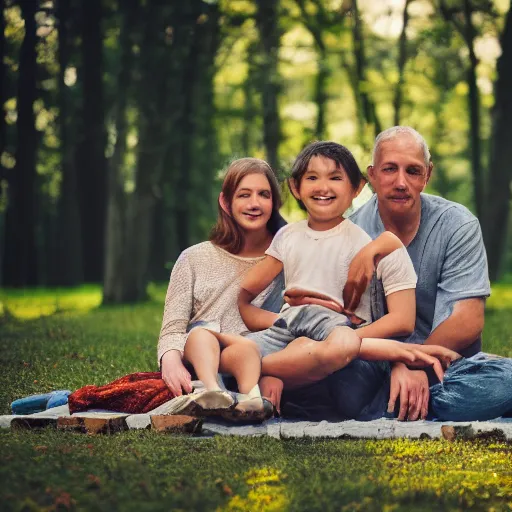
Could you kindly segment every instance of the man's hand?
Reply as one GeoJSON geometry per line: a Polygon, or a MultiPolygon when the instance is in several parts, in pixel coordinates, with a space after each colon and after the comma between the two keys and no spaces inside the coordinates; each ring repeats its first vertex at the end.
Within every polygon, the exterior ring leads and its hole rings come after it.
{"type": "Polygon", "coordinates": [[[161,361],[161,369],[162,377],[171,392],[176,396],[182,396],[182,389],[185,393],[189,393],[192,391],[191,376],[189,372],[183,364],[181,354],[178,350],[170,350],[163,355],[161,361]]]}
{"type": "Polygon", "coordinates": [[[400,409],[398,419],[402,421],[408,420],[413,422],[419,418],[425,419],[428,413],[429,393],[429,388],[427,374],[423,371],[415,371],[409,370],[403,363],[398,363],[394,365],[391,375],[390,398],[388,404],[388,412],[393,413],[395,409],[395,404],[398,397],[400,397],[400,409]]]}

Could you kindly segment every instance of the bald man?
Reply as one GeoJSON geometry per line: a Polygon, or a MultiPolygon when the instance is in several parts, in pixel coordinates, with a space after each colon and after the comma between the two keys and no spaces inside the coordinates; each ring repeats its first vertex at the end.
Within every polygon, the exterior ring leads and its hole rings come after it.
{"type": "MultiPolygon", "coordinates": [[[[485,299],[490,293],[486,255],[479,223],[476,217],[464,206],[423,192],[431,177],[433,168],[427,144],[421,135],[412,128],[398,126],[386,130],[376,137],[373,154],[373,164],[368,167],[368,176],[375,193],[369,202],[352,215],[351,220],[362,228],[373,238],[386,230],[393,232],[407,248],[418,276],[416,295],[417,316],[415,330],[405,342],[443,345],[466,356],[471,356],[481,351],[481,335],[484,325],[484,311],[485,299]]],[[[400,397],[400,419],[416,419],[424,414],[428,407],[429,391],[428,380],[425,371],[411,371],[402,364],[395,364],[391,373],[390,409],[394,408],[395,400],[400,397]]]]}

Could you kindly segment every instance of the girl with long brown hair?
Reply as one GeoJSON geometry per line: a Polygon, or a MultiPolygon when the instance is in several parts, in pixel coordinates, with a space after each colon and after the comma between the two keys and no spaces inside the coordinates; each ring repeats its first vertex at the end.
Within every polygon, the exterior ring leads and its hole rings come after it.
{"type": "MultiPolygon", "coordinates": [[[[254,158],[243,158],[234,161],[227,169],[219,199],[218,218],[209,241],[192,246],[180,255],[172,271],[166,298],[162,325],[158,346],[158,359],[161,365],[162,376],[171,391],[177,396],[192,392],[190,364],[207,389],[202,393],[190,394],[175,403],[181,413],[214,414],[229,412],[231,416],[243,413],[249,408],[256,419],[262,419],[272,412],[271,406],[261,399],[257,386],[261,364],[259,353],[251,343],[228,347],[221,351],[218,343],[196,343],[190,333],[194,327],[201,326],[216,331],[244,334],[248,332],[237,307],[237,299],[241,282],[247,271],[262,259],[276,232],[284,223],[278,211],[281,204],[279,184],[273,171],[265,161],[254,158]],[[211,379],[213,365],[236,378],[240,394],[236,395],[223,391],[216,380],[211,379]]],[[[282,304],[282,280],[275,280],[256,298],[255,305],[277,312],[282,304]]]]}

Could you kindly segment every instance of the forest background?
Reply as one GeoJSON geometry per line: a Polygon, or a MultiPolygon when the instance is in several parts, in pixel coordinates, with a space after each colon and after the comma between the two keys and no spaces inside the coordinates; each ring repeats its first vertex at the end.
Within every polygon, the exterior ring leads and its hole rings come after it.
{"type": "MultiPolygon", "coordinates": [[[[74,286],[83,283],[102,283],[104,304],[145,300],[149,281],[166,281],[179,251],[206,238],[217,212],[217,199],[223,171],[231,159],[248,155],[265,158],[284,179],[296,154],[312,139],[330,139],[349,146],[363,169],[370,163],[373,140],[378,131],[397,124],[409,124],[425,135],[436,167],[428,191],[466,205],[480,218],[493,282],[512,266],[511,205],[512,157],[512,11],[508,0],[63,0],[2,0],[0,22],[0,166],[0,282],[3,287],[74,286]]],[[[282,211],[287,220],[296,220],[301,214],[289,196],[282,211]]],[[[360,202],[372,193],[367,189],[360,202]]]]}

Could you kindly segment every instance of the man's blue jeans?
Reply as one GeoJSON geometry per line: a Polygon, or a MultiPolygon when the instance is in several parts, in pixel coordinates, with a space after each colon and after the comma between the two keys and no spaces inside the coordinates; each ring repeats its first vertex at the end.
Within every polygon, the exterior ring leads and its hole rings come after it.
{"type": "Polygon", "coordinates": [[[381,418],[385,413],[389,396],[389,382],[390,368],[388,363],[380,362],[372,362],[356,359],[344,368],[335,372],[325,379],[306,387],[290,391],[285,389],[282,400],[282,415],[286,418],[297,418],[315,421],[325,420],[336,421],[355,419],[365,421],[381,418]]]}
{"type": "Polygon", "coordinates": [[[430,387],[430,398],[429,419],[438,419],[448,421],[482,421],[491,419],[501,416],[512,416],[512,359],[506,358],[498,358],[481,352],[469,358],[463,358],[454,362],[446,372],[442,383],[437,383],[430,387]]]}
{"type": "MultiPolygon", "coordinates": [[[[447,421],[483,421],[502,416],[512,416],[512,359],[495,357],[480,353],[469,358],[463,358],[455,362],[447,369],[442,383],[437,383],[430,386],[430,403],[428,419],[447,421]]],[[[345,368],[334,373],[325,380],[306,389],[294,391],[286,396],[289,402],[282,406],[285,415],[302,416],[313,419],[322,419],[322,415],[328,415],[329,419],[356,419],[362,421],[380,418],[386,413],[389,396],[389,375],[382,364],[355,360],[345,368]]]]}

